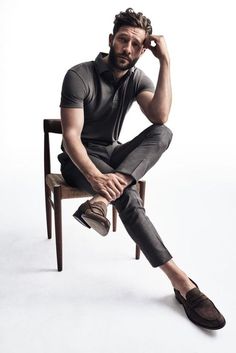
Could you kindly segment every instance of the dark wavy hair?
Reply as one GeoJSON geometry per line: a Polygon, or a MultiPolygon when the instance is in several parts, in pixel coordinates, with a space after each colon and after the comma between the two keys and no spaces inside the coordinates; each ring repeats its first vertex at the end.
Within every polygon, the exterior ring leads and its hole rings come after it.
{"type": "Polygon", "coordinates": [[[121,12],[115,16],[113,31],[113,35],[114,35],[119,31],[120,27],[124,26],[128,26],[140,28],[145,30],[146,34],[150,35],[151,33],[152,35],[152,28],[151,21],[140,12],[136,13],[134,11],[132,8],[128,8],[125,12],[121,12]]]}

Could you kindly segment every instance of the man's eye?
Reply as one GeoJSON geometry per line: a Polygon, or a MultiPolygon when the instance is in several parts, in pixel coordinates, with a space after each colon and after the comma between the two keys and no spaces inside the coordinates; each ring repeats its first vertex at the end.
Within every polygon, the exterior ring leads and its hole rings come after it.
{"type": "Polygon", "coordinates": [[[139,45],[141,44],[135,43],[133,45],[136,49],[140,49],[141,46],[139,45]]]}

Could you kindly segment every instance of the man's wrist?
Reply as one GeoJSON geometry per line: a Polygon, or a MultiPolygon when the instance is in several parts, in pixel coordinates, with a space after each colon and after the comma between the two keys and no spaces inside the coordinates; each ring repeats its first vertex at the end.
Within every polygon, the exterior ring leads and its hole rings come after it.
{"type": "Polygon", "coordinates": [[[85,174],[86,179],[90,182],[94,181],[95,180],[103,175],[99,170],[93,170],[89,171],[86,173],[85,174]]]}
{"type": "Polygon", "coordinates": [[[170,65],[170,58],[165,56],[166,57],[163,57],[159,58],[160,65],[169,67],[170,65]]]}

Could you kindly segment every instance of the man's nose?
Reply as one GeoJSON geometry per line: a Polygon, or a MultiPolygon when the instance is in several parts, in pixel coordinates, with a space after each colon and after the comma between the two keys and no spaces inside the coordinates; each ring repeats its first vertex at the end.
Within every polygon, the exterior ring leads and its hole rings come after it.
{"type": "Polygon", "coordinates": [[[123,49],[126,54],[131,54],[131,41],[130,41],[126,43],[123,49]]]}

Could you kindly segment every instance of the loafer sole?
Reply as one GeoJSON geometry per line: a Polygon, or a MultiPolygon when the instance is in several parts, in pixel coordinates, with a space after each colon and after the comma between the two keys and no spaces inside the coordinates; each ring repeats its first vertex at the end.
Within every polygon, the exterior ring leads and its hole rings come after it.
{"type": "Polygon", "coordinates": [[[78,209],[73,215],[74,218],[84,226],[88,228],[92,228],[85,222],[86,221],[82,219],[81,214],[78,209]]]}
{"type": "Polygon", "coordinates": [[[105,223],[89,217],[84,214],[81,217],[86,223],[87,224],[93,229],[100,234],[100,235],[105,236],[108,234],[110,227],[110,223],[107,219],[107,223],[105,225],[105,223]]]}

